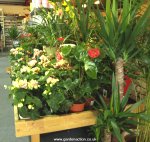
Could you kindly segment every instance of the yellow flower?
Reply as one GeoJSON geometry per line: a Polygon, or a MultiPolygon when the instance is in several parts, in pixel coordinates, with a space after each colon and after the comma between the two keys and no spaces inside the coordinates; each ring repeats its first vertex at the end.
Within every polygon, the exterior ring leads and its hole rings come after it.
{"type": "Polygon", "coordinates": [[[68,5],[65,9],[66,12],[70,11],[70,9],[68,5]]]}
{"type": "Polygon", "coordinates": [[[75,15],[73,11],[71,11],[69,12],[70,18],[74,18],[75,15]]]}
{"type": "Polygon", "coordinates": [[[65,0],[64,0],[62,4],[63,6],[67,6],[67,4],[65,0]]]}

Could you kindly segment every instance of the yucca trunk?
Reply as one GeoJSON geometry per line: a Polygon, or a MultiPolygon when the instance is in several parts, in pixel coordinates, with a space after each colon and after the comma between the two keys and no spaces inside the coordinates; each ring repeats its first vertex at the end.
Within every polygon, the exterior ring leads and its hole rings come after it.
{"type": "Polygon", "coordinates": [[[103,142],[111,142],[111,132],[107,129],[105,129],[104,132],[104,138],[103,142]]]}
{"type": "Polygon", "coordinates": [[[122,100],[124,92],[124,60],[122,58],[118,58],[117,62],[116,60],[115,71],[116,79],[117,83],[119,86],[120,100],[122,100]]]}

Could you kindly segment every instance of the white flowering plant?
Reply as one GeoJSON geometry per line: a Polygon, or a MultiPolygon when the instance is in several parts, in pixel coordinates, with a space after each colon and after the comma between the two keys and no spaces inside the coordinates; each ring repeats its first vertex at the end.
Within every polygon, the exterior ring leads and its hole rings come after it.
{"type": "Polygon", "coordinates": [[[60,77],[58,74],[57,67],[61,65],[66,64],[65,61],[57,62],[56,63],[56,59],[49,59],[49,58],[44,50],[35,49],[33,50],[33,54],[28,55],[24,49],[20,47],[19,48],[13,49],[10,50],[11,66],[11,73],[12,85],[8,87],[11,91],[10,94],[13,98],[13,104],[17,106],[18,108],[19,114],[24,117],[30,117],[31,119],[35,119],[40,117],[40,116],[49,114],[56,113],[68,112],[71,105],[71,101],[66,98],[64,90],[61,86],[60,77]]]}
{"type": "Polygon", "coordinates": [[[73,103],[82,103],[93,94],[100,88],[101,80],[107,80],[103,77],[110,69],[106,67],[102,61],[105,57],[104,53],[100,47],[99,40],[96,44],[95,41],[96,35],[92,38],[90,37],[94,35],[93,29],[94,27],[90,17],[92,13],[90,13],[92,2],[91,0],[81,4],[78,0],[78,4],[75,8],[70,1],[64,1],[61,3],[56,3],[54,9],[49,9],[49,11],[45,11],[41,15],[45,23],[40,25],[36,25],[36,27],[29,27],[30,30],[25,32],[26,33],[20,36],[20,47],[14,48],[10,50],[11,69],[11,73],[12,85],[8,87],[11,91],[10,94],[13,98],[13,104],[17,106],[20,115],[24,117],[29,117],[32,119],[36,119],[43,115],[51,114],[64,113],[68,112],[70,108],[73,103]],[[46,46],[49,46],[49,50],[47,50],[46,46]],[[65,28],[61,27],[62,22],[64,27],[65,28]]]}

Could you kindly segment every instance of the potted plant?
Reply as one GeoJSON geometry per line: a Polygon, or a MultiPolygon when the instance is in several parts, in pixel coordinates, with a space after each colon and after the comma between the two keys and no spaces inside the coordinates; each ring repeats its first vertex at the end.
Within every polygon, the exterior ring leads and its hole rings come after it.
{"type": "MultiPolygon", "coordinates": [[[[59,52],[62,56],[61,60],[64,59],[68,64],[67,68],[68,68],[67,72],[68,72],[66,79],[67,80],[62,81],[62,82],[64,85],[66,92],[67,90],[68,98],[70,99],[74,102],[72,103],[82,103],[82,107],[83,107],[85,103],[85,99],[91,97],[92,92],[99,89],[98,81],[94,81],[97,79],[97,72],[98,74],[96,62],[94,62],[94,58],[98,60],[99,58],[100,60],[100,53],[99,49],[95,50],[98,52],[96,53],[95,51],[92,55],[92,50],[87,48],[86,44],[82,43],[82,44],[74,46],[67,45],[60,48],[60,52],[59,52]],[[93,62],[91,59],[90,54],[93,58],[94,55],[93,62]]],[[[80,109],[83,110],[83,109],[84,108],[80,109]]]]}
{"type": "Polygon", "coordinates": [[[12,27],[8,29],[8,34],[12,41],[13,46],[15,47],[19,44],[17,39],[19,35],[18,27],[15,25],[12,26],[12,27]]]}
{"type": "Polygon", "coordinates": [[[149,121],[149,116],[145,114],[143,113],[145,112],[134,112],[132,111],[136,109],[146,100],[141,100],[127,107],[128,100],[130,95],[131,87],[128,90],[126,94],[120,102],[120,96],[119,87],[116,83],[116,80],[114,75],[113,73],[112,84],[112,93],[110,103],[108,104],[105,102],[102,96],[100,96],[100,102],[97,101],[97,105],[96,109],[98,113],[97,117],[97,121],[96,124],[93,129],[94,130],[97,141],[98,142],[102,141],[103,142],[112,142],[112,136],[116,137],[118,141],[118,142],[122,142],[124,141],[124,137],[122,136],[122,132],[125,131],[128,133],[134,134],[133,133],[131,129],[137,126],[139,123],[138,119],[146,120],[144,121],[149,121]]]}
{"type": "Polygon", "coordinates": [[[97,29],[97,34],[102,41],[103,46],[105,49],[106,53],[111,59],[114,63],[115,67],[115,72],[117,81],[119,85],[121,99],[123,98],[124,88],[124,66],[127,62],[136,57],[137,54],[140,50],[137,45],[137,39],[142,32],[144,31],[143,29],[148,25],[148,21],[150,14],[150,9],[149,2],[147,7],[144,11],[142,15],[138,16],[139,10],[144,1],[138,1],[136,0],[131,2],[127,0],[121,1],[117,0],[106,0],[106,5],[102,10],[97,7],[98,8],[93,8],[94,11],[97,18],[97,24],[99,24],[100,29],[97,29]],[[103,12],[105,12],[105,16],[103,16],[103,12]]]}

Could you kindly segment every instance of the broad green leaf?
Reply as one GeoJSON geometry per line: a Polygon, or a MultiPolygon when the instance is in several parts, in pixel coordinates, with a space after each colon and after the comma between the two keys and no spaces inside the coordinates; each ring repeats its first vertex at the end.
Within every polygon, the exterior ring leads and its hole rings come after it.
{"type": "Polygon", "coordinates": [[[65,56],[69,55],[72,49],[72,47],[70,46],[63,46],[62,48],[61,46],[61,51],[64,56],[65,56]]]}
{"type": "Polygon", "coordinates": [[[89,77],[93,79],[97,79],[97,73],[98,71],[96,66],[95,63],[88,61],[89,62],[85,62],[84,68],[86,73],[89,77]]]}

